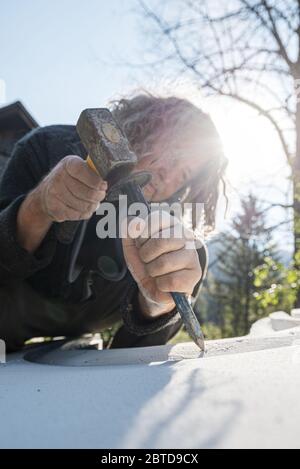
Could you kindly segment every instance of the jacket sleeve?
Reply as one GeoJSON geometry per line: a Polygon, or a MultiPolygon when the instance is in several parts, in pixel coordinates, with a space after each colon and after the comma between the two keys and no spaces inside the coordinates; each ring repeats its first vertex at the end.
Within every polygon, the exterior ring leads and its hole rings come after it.
{"type": "Polygon", "coordinates": [[[43,159],[43,147],[38,152],[38,144],[33,132],[32,136],[26,137],[16,144],[8,164],[2,177],[0,184],[0,279],[3,280],[9,275],[19,278],[24,279],[30,276],[50,263],[55,250],[55,238],[52,228],[48,233],[38,250],[34,254],[30,254],[20,246],[17,237],[17,217],[18,211],[27,194],[33,189],[48,171],[47,166],[46,157],[43,159]]]}
{"type": "MultiPolygon", "coordinates": [[[[139,336],[155,333],[163,329],[171,326],[182,320],[176,308],[169,313],[153,320],[146,320],[139,310],[138,297],[138,286],[133,282],[131,289],[129,292],[122,308],[122,314],[125,327],[132,333],[139,336]]],[[[203,244],[201,248],[198,250],[198,254],[202,271],[202,276],[195,288],[193,293],[192,302],[194,304],[199,296],[203,282],[206,276],[208,267],[208,254],[207,247],[203,244]]]]}

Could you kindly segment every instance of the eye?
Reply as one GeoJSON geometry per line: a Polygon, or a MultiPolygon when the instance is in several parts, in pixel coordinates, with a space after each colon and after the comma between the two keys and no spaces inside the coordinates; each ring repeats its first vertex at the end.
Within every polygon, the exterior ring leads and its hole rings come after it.
{"type": "Polygon", "coordinates": [[[152,166],[157,162],[158,158],[152,158],[150,161],[150,166],[152,166]]]}

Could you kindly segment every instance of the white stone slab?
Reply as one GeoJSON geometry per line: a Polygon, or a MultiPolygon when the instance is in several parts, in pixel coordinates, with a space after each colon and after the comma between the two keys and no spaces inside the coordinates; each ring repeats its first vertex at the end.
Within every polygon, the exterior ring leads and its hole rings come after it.
{"type": "Polygon", "coordinates": [[[269,335],[274,335],[274,331],[272,325],[271,319],[269,317],[258,320],[251,326],[250,335],[252,337],[263,337],[269,335]]]}
{"type": "Polygon", "coordinates": [[[300,330],[295,333],[294,330],[284,334],[274,333],[274,330],[272,335],[263,337],[252,337],[250,336],[211,341],[206,341],[206,351],[202,352],[193,342],[171,345],[141,348],[114,349],[110,350],[83,349],[81,346],[79,349],[74,349],[74,343],[70,349],[70,342],[59,342],[35,348],[34,350],[24,354],[24,360],[36,363],[59,366],[74,366],[78,367],[128,365],[149,364],[165,362],[171,362],[235,354],[289,346],[295,342],[296,338],[300,338],[300,330]]]}
{"type": "Polygon", "coordinates": [[[10,356],[7,365],[0,365],[0,448],[222,448],[300,448],[300,334],[290,331],[286,333],[279,333],[281,342],[271,338],[257,342],[238,340],[215,342],[212,348],[221,354],[178,361],[153,362],[149,364],[105,366],[56,366],[25,361],[21,354],[10,356]],[[241,341],[252,352],[239,353],[241,341]],[[260,351],[254,351],[256,346],[260,347],[260,351]]]}
{"type": "Polygon", "coordinates": [[[298,320],[294,318],[288,314],[284,312],[280,311],[281,312],[275,312],[271,314],[269,316],[271,320],[272,327],[274,331],[279,331],[292,328],[299,326],[300,326],[300,320],[298,320]]]}
{"type": "Polygon", "coordinates": [[[295,319],[296,319],[300,320],[300,309],[292,309],[291,314],[291,316],[295,319]]]}

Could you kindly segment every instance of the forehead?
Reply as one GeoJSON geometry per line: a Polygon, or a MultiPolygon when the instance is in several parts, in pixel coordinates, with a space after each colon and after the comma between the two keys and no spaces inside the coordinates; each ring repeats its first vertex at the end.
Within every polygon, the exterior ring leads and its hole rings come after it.
{"type": "Polygon", "coordinates": [[[197,139],[192,140],[188,140],[180,142],[180,144],[176,144],[176,142],[172,142],[171,144],[164,148],[164,151],[159,151],[160,158],[160,162],[170,165],[175,165],[179,167],[187,166],[190,168],[196,168],[198,169],[207,163],[209,159],[209,154],[197,139]]]}

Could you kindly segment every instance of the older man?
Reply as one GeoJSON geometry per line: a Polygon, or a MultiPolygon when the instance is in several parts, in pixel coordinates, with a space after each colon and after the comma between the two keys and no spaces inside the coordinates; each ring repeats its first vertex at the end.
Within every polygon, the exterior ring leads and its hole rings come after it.
{"type": "MultiPolygon", "coordinates": [[[[6,341],[8,350],[15,350],[23,346],[26,340],[38,336],[62,336],[72,337],[104,329],[120,322],[121,326],[114,339],[112,347],[146,346],[166,343],[180,328],[181,322],[170,293],[178,290],[196,298],[207,267],[206,248],[186,250],[186,240],[182,238],[153,236],[172,225],[172,216],[162,227],[158,221],[150,237],[141,237],[133,243],[131,239],[99,239],[96,234],[97,208],[106,197],[107,185],[85,162],[86,153],[73,126],[51,126],[33,131],[17,143],[2,179],[0,189],[0,337],[6,341]],[[79,219],[81,224],[73,239],[66,243],[61,234],[61,223],[79,219]]],[[[146,170],[152,172],[152,181],[143,190],[149,202],[175,201],[205,204],[206,228],[213,229],[219,186],[226,164],[218,134],[210,118],[190,102],[176,98],[159,98],[148,95],[140,95],[128,100],[122,100],[114,105],[113,114],[125,133],[138,158],[137,170],[146,170]]]]}

